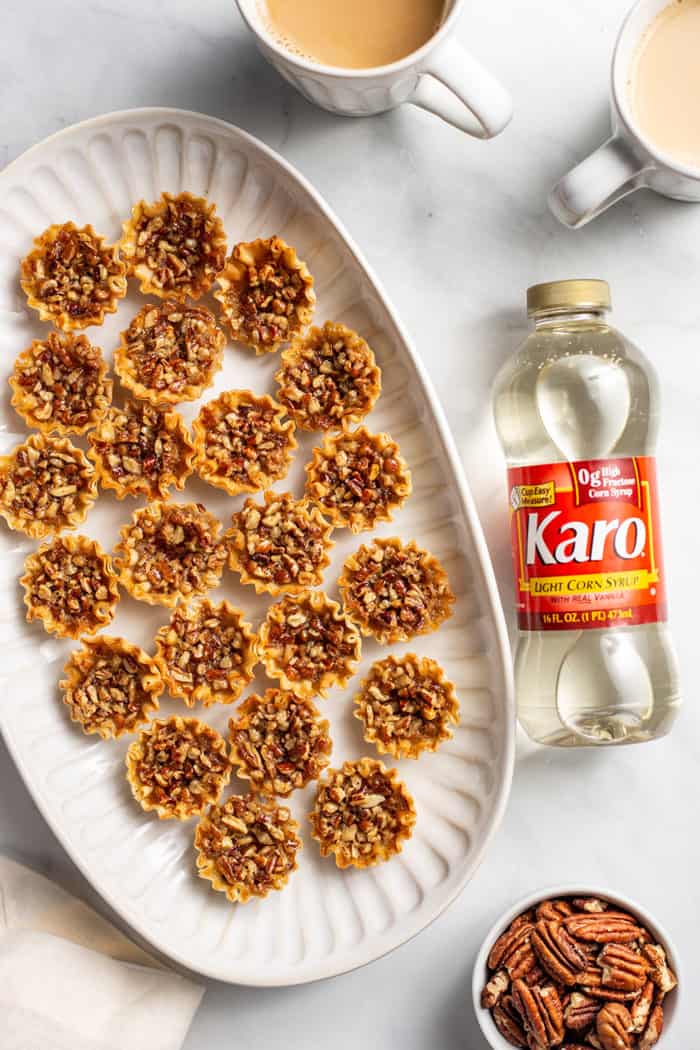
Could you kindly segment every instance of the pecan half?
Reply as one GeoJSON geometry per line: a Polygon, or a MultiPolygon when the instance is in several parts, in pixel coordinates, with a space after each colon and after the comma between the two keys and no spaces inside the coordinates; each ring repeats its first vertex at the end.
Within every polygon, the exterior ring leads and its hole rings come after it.
{"type": "Polygon", "coordinates": [[[620,944],[606,944],[598,956],[598,962],[602,969],[602,985],[608,988],[624,991],[633,991],[637,992],[644,987],[648,969],[648,963],[635,951],[620,944]]]}
{"type": "Polygon", "coordinates": [[[603,1007],[596,1018],[596,1033],[604,1050],[628,1050],[632,1045],[632,1039],[630,1034],[632,1027],[632,1020],[628,1010],[621,1003],[612,1003],[603,1007]]]}
{"type": "Polygon", "coordinates": [[[662,1033],[664,1019],[663,1008],[660,1003],[655,1006],[650,1015],[648,1023],[644,1031],[637,1044],[637,1050],[648,1050],[656,1044],[662,1033]]]}
{"type": "Polygon", "coordinates": [[[559,921],[540,920],[531,935],[532,946],[541,964],[553,980],[564,985],[573,985],[586,968],[587,959],[577,943],[559,921]]]}
{"type": "Polygon", "coordinates": [[[629,1008],[633,1024],[632,1031],[638,1033],[643,1031],[647,1023],[654,1002],[655,994],[655,984],[650,980],[647,981],[637,998],[629,1008]]]}
{"type": "Polygon", "coordinates": [[[572,903],[574,907],[577,911],[581,911],[589,913],[601,913],[608,910],[609,904],[605,901],[595,898],[575,898],[572,903]]]}
{"type": "Polygon", "coordinates": [[[642,930],[631,916],[625,913],[608,911],[599,914],[595,913],[575,914],[564,920],[568,931],[576,938],[585,942],[626,944],[634,941],[642,934],[642,930]]]}
{"type": "Polygon", "coordinates": [[[527,1045],[527,1037],[522,1026],[521,1020],[511,996],[504,996],[502,1000],[493,1010],[493,1020],[499,1032],[507,1042],[516,1047],[523,1048],[527,1045]]]}
{"type": "Polygon", "coordinates": [[[595,998],[575,990],[571,995],[564,1012],[566,1027],[573,1032],[585,1032],[592,1026],[601,1007],[600,1001],[595,998]]]}
{"type": "Polygon", "coordinates": [[[650,964],[649,977],[664,996],[677,986],[677,978],[668,965],[664,949],[659,945],[648,944],[643,947],[644,955],[650,964]]]}
{"type": "Polygon", "coordinates": [[[528,1044],[535,1050],[546,1050],[563,1042],[564,1034],[564,1023],[562,1006],[557,990],[551,985],[531,988],[522,980],[516,980],[513,985],[513,1001],[522,1019],[525,1031],[528,1037],[528,1044]]]}
{"type": "Polygon", "coordinates": [[[492,1009],[499,1001],[510,985],[510,979],[506,970],[502,969],[494,973],[487,982],[482,991],[481,996],[481,1006],[485,1009],[492,1009]]]}
{"type": "Polygon", "coordinates": [[[566,900],[545,900],[536,908],[536,914],[537,920],[552,921],[559,921],[574,914],[574,909],[566,900]]]}
{"type": "Polygon", "coordinates": [[[526,913],[514,920],[505,932],[499,936],[494,944],[488,957],[487,964],[491,970],[498,969],[503,963],[506,956],[509,952],[516,939],[516,934],[526,927],[529,934],[532,930],[533,926],[531,913],[526,913]]]}

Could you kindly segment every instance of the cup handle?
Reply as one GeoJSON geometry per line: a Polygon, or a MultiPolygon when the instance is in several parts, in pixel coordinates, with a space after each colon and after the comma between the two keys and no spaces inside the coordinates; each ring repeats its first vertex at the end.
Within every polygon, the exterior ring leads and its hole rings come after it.
{"type": "Polygon", "coordinates": [[[433,113],[454,126],[477,138],[488,139],[498,135],[510,122],[513,112],[511,99],[504,87],[454,40],[449,40],[430,59],[421,76],[415,92],[409,102],[433,113]],[[434,82],[439,82],[451,92],[451,96],[434,82]]]}
{"type": "Polygon", "coordinates": [[[586,224],[622,198],[644,185],[644,175],[650,169],[642,164],[632,148],[622,136],[615,134],[597,150],[561,179],[551,192],[549,198],[549,207],[557,219],[571,228],[578,228],[586,224]]]}

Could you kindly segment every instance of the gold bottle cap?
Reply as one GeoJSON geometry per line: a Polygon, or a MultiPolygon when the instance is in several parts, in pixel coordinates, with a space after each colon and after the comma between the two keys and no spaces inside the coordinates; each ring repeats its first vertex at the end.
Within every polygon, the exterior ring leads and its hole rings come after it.
{"type": "Polygon", "coordinates": [[[585,280],[568,280],[544,283],[530,287],[527,292],[527,308],[528,316],[534,316],[543,313],[611,309],[611,295],[607,281],[592,279],[585,280]]]}

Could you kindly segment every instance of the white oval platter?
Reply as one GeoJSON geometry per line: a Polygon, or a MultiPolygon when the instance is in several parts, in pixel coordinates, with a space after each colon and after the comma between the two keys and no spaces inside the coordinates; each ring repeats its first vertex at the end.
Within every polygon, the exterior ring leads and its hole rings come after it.
{"type": "MultiPolygon", "coordinates": [[[[453,617],[436,633],[392,651],[413,651],[438,659],[458,689],[462,722],[440,752],[397,764],[417,802],[416,832],[400,856],[373,870],[340,872],[331,860],[322,860],[306,829],[313,788],[292,799],[292,809],[304,828],[300,866],[285,890],[258,902],[234,906],[195,875],[191,822],[160,821],[144,814],[131,798],[124,776],[126,741],[108,742],[85,736],[69,720],[56,690],[72,642],[57,641],[26,621],[18,581],[24,556],[36,544],[2,526],[0,600],[3,649],[0,686],[0,723],[5,740],[36,803],[71,857],[102,896],[139,935],[182,966],[225,981],[255,985],[286,985],[328,977],[370,962],[418,933],[452,901],[474,873],[501,818],[511,783],[515,725],[508,645],[495,583],[482,533],[448,428],[422,365],[375,278],[348,235],[309,184],[269,148],[225,122],[179,110],[146,109],[106,115],[62,131],[28,151],[0,174],[0,354],[2,377],[0,452],[22,440],[26,431],[9,404],[8,376],[17,353],[47,330],[26,307],[18,280],[18,262],[45,227],[54,222],[90,223],[112,241],[135,200],[186,189],[216,201],[230,243],[278,233],[296,247],[315,276],[318,295],[316,322],[334,318],[358,330],[374,349],[383,372],[383,395],[366,422],[371,429],[389,432],[399,443],[413,473],[414,493],[402,510],[376,534],[414,538],[442,560],[458,598],[453,617]]],[[[274,393],[275,354],[257,358],[244,348],[228,344],[224,366],[205,400],[230,387],[274,393]]],[[[334,690],[321,707],[331,722],[335,762],[373,752],[352,715],[353,684],[347,691],[334,690]]],[[[152,650],[154,633],[168,612],[137,603],[124,594],[111,632],[152,650]]],[[[103,492],[81,530],[111,548],[136,504],[103,492]]],[[[133,286],[115,316],[85,333],[111,358],[118,334],[143,302],[133,286]]],[[[191,478],[179,499],[203,501],[226,524],[242,502],[191,478]]],[[[220,591],[259,624],[268,603],[226,571],[220,591]]],[[[334,595],[342,559],[365,539],[338,529],[325,589],[334,595]]],[[[275,487],[300,493],[314,435],[305,435],[288,478],[275,487]]],[[[231,708],[204,711],[203,719],[225,732],[231,708]]],[[[378,645],[366,640],[360,674],[381,655],[378,645]]],[[[182,705],[166,699],[161,712],[183,711],[182,705]]],[[[181,410],[189,423],[199,405],[187,405],[181,410]]],[[[266,688],[261,672],[251,688],[266,688]]]]}

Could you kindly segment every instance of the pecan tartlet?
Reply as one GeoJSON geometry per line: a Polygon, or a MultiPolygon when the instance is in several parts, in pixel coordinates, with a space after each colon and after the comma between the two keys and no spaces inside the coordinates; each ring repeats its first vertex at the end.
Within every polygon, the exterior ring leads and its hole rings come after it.
{"type": "Polygon", "coordinates": [[[144,495],[148,498],[167,498],[169,487],[183,490],[187,477],[192,473],[195,450],[182,418],[177,412],[163,410],[147,403],[128,400],[123,409],[111,407],[88,436],[90,458],[94,461],[101,486],[114,491],[118,500],[131,496],[144,495]]]}
{"type": "Polygon", "coordinates": [[[277,236],[236,245],[224,268],[217,276],[218,289],[213,295],[221,304],[222,315],[234,339],[255,349],[257,354],[276,351],[279,347],[308,326],[312,317],[316,300],[312,277],[305,263],[299,259],[295,250],[277,236]]]}
{"type": "Polygon", "coordinates": [[[293,421],[285,418],[285,410],[267,395],[257,397],[249,391],[228,391],[203,406],[193,424],[197,454],[196,467],[201,477],[209,483],[223,489],[232,495],[266,489],[275,481],[284,477],[288,471],[293,450],[297,447],[293,421]]]}
{"type": "Polygon", "coordinates": [[[135,396],[156,404],[172,404],[196,400],[212,384],[214,376],[221,367],[225,337],[211,313],[203,307],[183,305],[175,301],[167,301],[158,305],[148,304],[142,308],[125,331],[121,333],[120,344],[115,352],[115,370],[122,382],[135,396]]]}
{"type": "Polygon", "coordinates": [[[430,659],[408,654],[400,659],[390,656],[373,664],[355,699],[357,707],[353,714],[364,723],[364,737],[367,742],[374,743],[380,754],[388,753],[397,758],[418,758],[423,751],[435,751],[440,743],[452,737],[450,726],[459,723],[459,706],[453,685],[448,681],[439,665],[430,659]]]}
{"type": "Polygon", "coordinates": [[[92,345],[85,336],[52,332],[43,340],[36,340],[17,357],[9,383],[13,392],[11,404],[28,425],[44,433],[83,434],[99,420],[111,403],[113,383],[107,377],[107,366],[98,347],[92,345]]]}
{"type": "Polygon", "coordinates": [[[397,444],[386,434],[372,434],[362,426],[355,431],[325,435],[321,448],[314,448],[312,461],[305,467],[308,475],[306,490],[308,497],[318,504],[335,525],[349,527],[354,534],[372,528],[378,523],[391,520],[393,511],[401,507],[411,492],[411,476],[397,444]]]}
{"type": "Polygon", "coordinates": [[[173,504],[156,501],[133,513],[132,522],[122,527],[120,540],[115,549],[115,563],[121,583],[133,597],[148,603],[174,607],[180,599],[202,594],[218,585],[226,558],[226,549],[219,539],[220,523],[200,504],[173,504]]]}
{"type": "Polygon", "coordinates": [[[21,261],[20,282],[30,307],[38,311],[41,320],[50,322],[65,331],[80,329],[103,322],[105,314],[115,312],[119,301],[127,292],[126,266],[119,257],[117,246],[108,245],[89,224],[79,229],[71,222],[49,226],[34,242],[36,247],[21,261]]]}
{"type": "Polygon", "coordinates": [[[67,707],[72,721],[79,724],[85,734],[97,734],[104,739],[116,738],[133,731],[148,720],[152,712],[159,710],[158,698],[164,687],[158,666],[146,652],[120,638],[101,635],[96,638],[84,640],[82,649],[73,651],[64,668],[65,679],[59,682],[63,701],[67,707]]]}
{"type": "Polygon", "coordinates": [[[279,386],[278,398],[301,429],[312,431],[339,429],[361,421],[372,409],[381,392],[381,374],[370,347],[358,334],[341,324],[327,321],[322,328],[312,327],[305,336],[296,338],[281,354],[281,366],[274,377],[279,386]]]}
{"type": "Polygon", "coordinates": [[[133,207],[130,219],[123,224],[123,234],[119,249],[128,266],[128,272],[139,280],[141,293],[183,301],[187,297],[197,299],[209,290],[226,259],[226,236],[214,204],[186,192],[175,195],[166,192],[156,201],[149,204],[142,200],[133,207]]]}
{"type": "Polygon", "coordinates": [[[145,811],[156,811],[160,819],[183,819],[202,814],[209,805],[216,803],[230,778],[231,770],[226,741],[219,733],[195,718],[174,717],[153,721],[129,747],[126,758],[127,776],[134,797],[145,811]]]}
{"type": "Polygon", "coordinates": [[[298,834],[299,824],[291,818],[290,809],[258,796],[234,796],[210,809],[198,824],[195,835],[198,875],[211,883],[213,889],[224,892],[230,901],[244,903],[253,897],[264,898],[272,891],[282,889],[297,866],[296,854],[303,847],[298,834]]]}
{"type": "Polygon", "coordinates": [[[66,438],[47,437],[42,434],[32,434],[8,455],[0,457],[0,514],[11,528],[33,538],[41,538],[64,529],[72,529],[84,521],[97,496],[97,482],[93,467],[81,450],[77,448],[66,438]]]}
{"type": "Polygon", "coordinates": [[[328,764],[332,746],[329,734],[329,721],[321,719],[320,713],[311,701],[279,689],[268,689],[263,696],[253,694],[245,700],[229,723],[232,761],[238,768],[238,776],[251,781],[251,790],[285,797],[316,779],[328,764]]]}
{"type": "Polygon", "coordinates": [[[361,654],[361,641],[359,633],[353,624],[342,612],[338,604],[320,592],[305,591],[298,595],[288,595],[270,608],[259,632],[259,653],[268,675],[272,678],[279,680],[282,688],[308,698],[318,695],[325,697],[330,686],[345,686],[356,670],[361,654]]]}
{"type": "Polygon", "coordinates": [[[439,562],[432,554],[418,547],[413,540],[404,545],[398,538],[377,539],[360,548],[346,559],[339,582],[345,611],[359,626],[364,635],[373,637],[382,644],[393,644],[435,631],[451,614],[455,599],[446,574],[439,562]]]}
{"type": "Polygon", "coordinates": [[[415,806],[407,789],[394,769],[389,770],[379,761],[367,757],[354,762],[346,761],[340,769],[329,769],[319,783],[314,807],[309,817],[312,827],[312,835],[319,843],[321,856],[333,855],[337,866],[342,869],[347,867],[366,868],[387,860],[402,850],[404,841],[411,836],[416,818],[415,806]]]}
{"type": "Polygon", "coordinates": [[[289,493],[281,494],[268,490],[261,505],[248,498],[241,511],[233,515],[233,527],[227,535],[229,546],[229,564],[232,570],[240,573],[241,584],[253,584],[257,593],[267,592],[276,595],[285,592],[294,593],[321,585],[324,570],[330,563],[328,553],[333,545],[331,537],[332,528],[322,516],[320,510],[305,500],[297,500],[289,493]]]}
{"type": "Polygon", "coordinates": [[[207,706],[217,703],[229,704],[237,700],[248,683],[252,680],[257,659],[256,638],[249,624],[245,622],[243,613],[225,601],[215,605],[206,599],[190,605],[180,604],[173,612],[170,623],[161,627],[156,636],[157,660],[171,696],[183,699],[189,708],[200,702],[207,706]]]}
{"type": "Polygon", "coordinates": [[[60,637],[76,639],[82,635],[94,634],[112,621],[119,596],[116,575],[113,570],[111,561],[97,542],[80,535],[58,536],[45,543],[27,557],[24,564],[24,574],[19,581],[25,590],[24,601],[27,608],[27,621],[42,620],[45,630],[60,637]]]}

